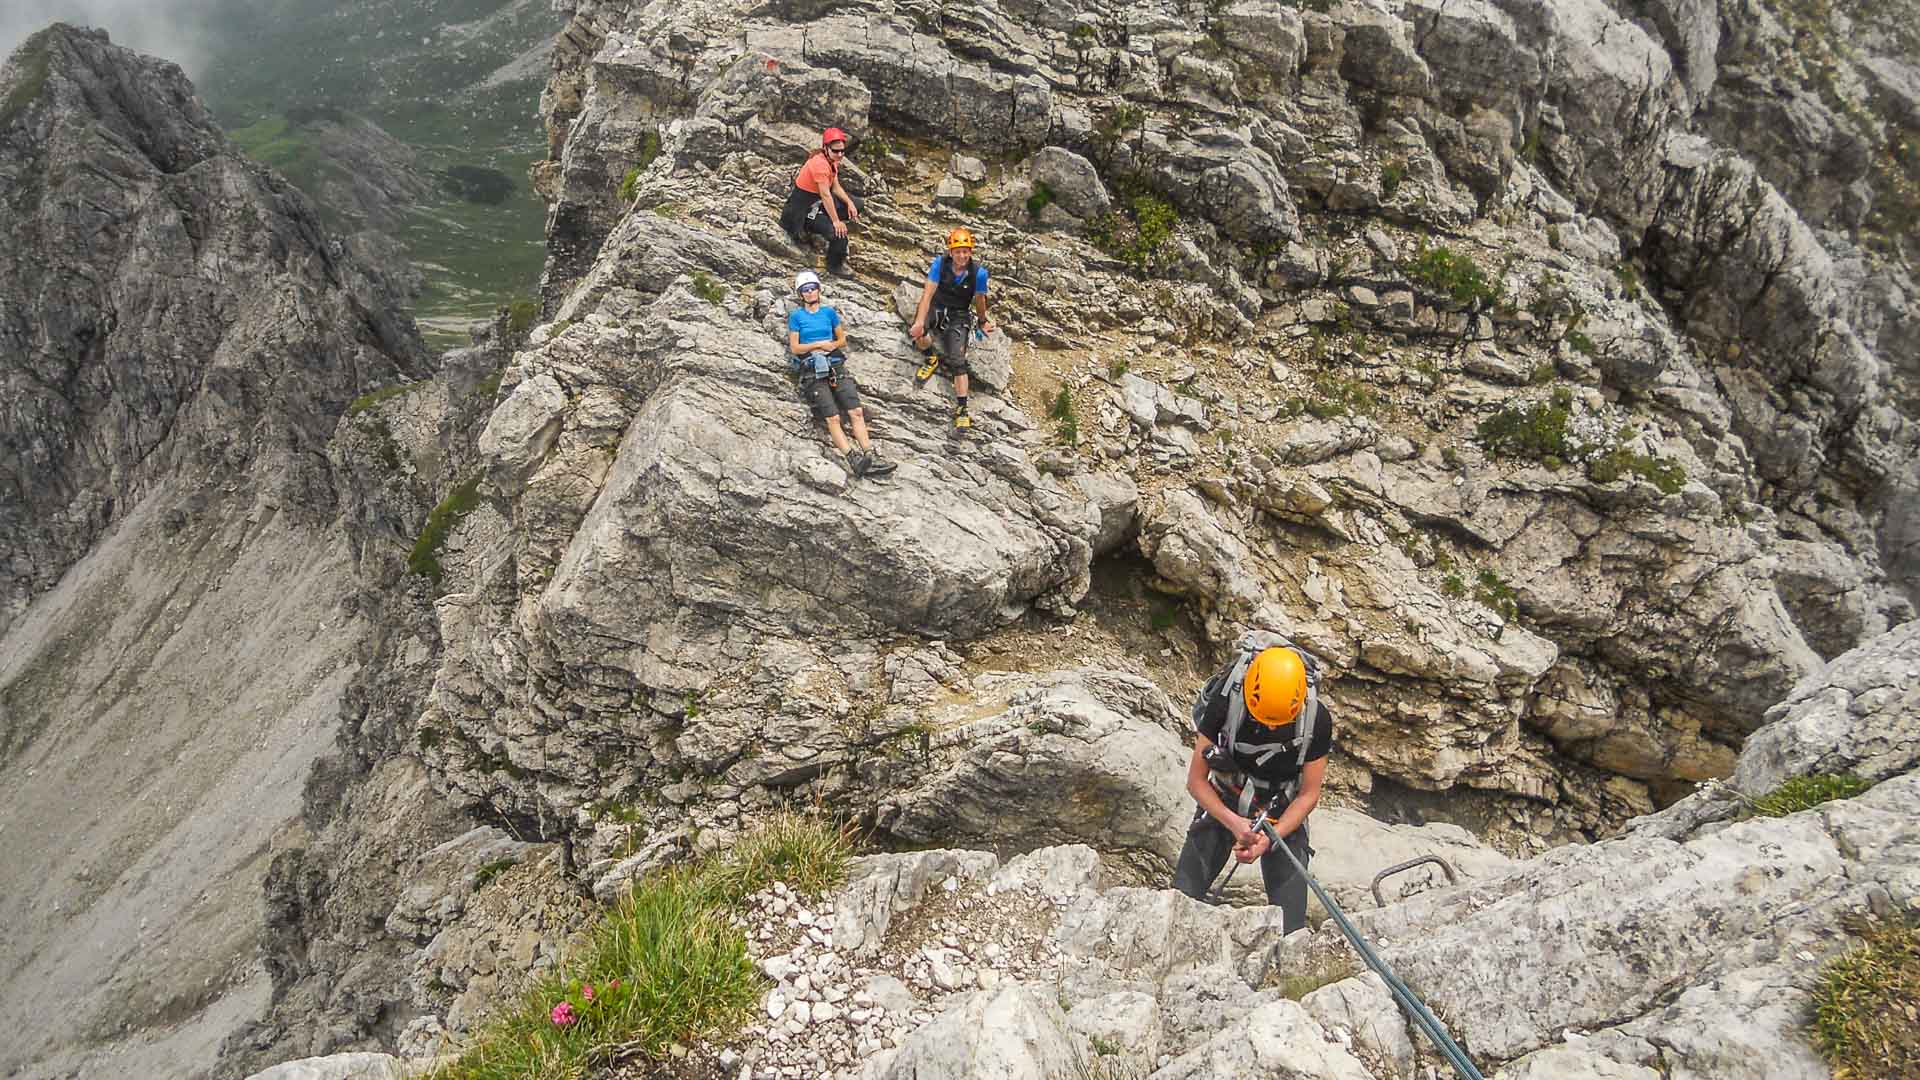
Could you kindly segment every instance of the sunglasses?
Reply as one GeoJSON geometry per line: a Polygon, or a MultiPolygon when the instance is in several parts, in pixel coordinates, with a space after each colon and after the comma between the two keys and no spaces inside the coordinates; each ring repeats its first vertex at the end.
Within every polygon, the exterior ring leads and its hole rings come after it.
{"type": "Polygon", "coordinates": [[[847,147],[843,144],[838,146],[830,146],[826,148],[829,152],[837,154],[845,154],[847,147]]]}
{"type": "Polygon", "coordinates": [[[802,285],[798,291],[803,294],[820,290],[820,286],[816,284],[802,285]]]}

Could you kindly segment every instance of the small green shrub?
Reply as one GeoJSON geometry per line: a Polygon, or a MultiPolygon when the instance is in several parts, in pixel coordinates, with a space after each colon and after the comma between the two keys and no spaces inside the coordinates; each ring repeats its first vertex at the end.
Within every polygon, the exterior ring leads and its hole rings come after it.
{"type": "Polygon", "coordinates": [[[428,577],[437,584],[442,580],[443,572],[438,556],[453,528],[479,504],[478,487],[481,477],[477,474],[460,485],[429,513],[426,524],[410,552],[408,564],[410,573],[428,577]]]}
{"type": "Polygon", "coordinates": [[[1146,276],[1162,268],[1166,246],[1172,238],[1179,219],[1177,211],[1169,201],[1151,190],[1137,190],[1125,200],[1126,213],[1111,212],[1088,225],[1088,237],[1099,248],[1129,265],[1138,275],[1146,276]]]}
{"type": "Polygon", "coordinates": [[[485,863],[476,871],[473,884],[473,890],[477,892],[482,889],[501,873],[518,864],[514,858],[499,858],[485,863]]]}
{"type": "Polygon", "coordinates": [[[527,333],[535,323],[539,316],[541,307],[537,300],[529,298],[518,298],[508,303],[503,309],[506,315],[506,330],[509,336],[518,336],[527,333]]]}
{"type": "Polygon", "coordinates": [[[691,291],[697,296],[716,306],[724,306],[726,295],[725,287],[715,280],[705,270],[697,270],[691,276],[691,291]]]}
{"type": "Polygon", "coordinates": [[[1069,445],[1077,445],[1079,438],[1078,420],[1070,389],[1063,384],[1049,407],[1048,416],[1057,422],[1057,433],[1060,440],[1069,445]]]}
{"type": "Polygon", "coordinates": [[[1468,254],[1457,253],[1445,246],[1428,247],[1423,242],[1414,257],[1401,266],[1409,278],[1429,291],[1444,295],[1463,305],[1475,304],[1492,305],[1501,299],[1503,291],[1468,254]]]}
{"type": "Polygon", "coordinates": [[[1181,610],[1180,603],[1171,599],[1162,597],[1149,601],[1149,623],[1155,630],[1165,630],[1171,628],[1178,622],[1181,610]]]}
{"type": "Polygon", "coordinates": [[[1534,366],[1529,372],[1528,381],[1530,385],[1541,386],[1551,382],[1555,376],[1556,370],[1552,362],[1542,361],[1534,366]]]}
{"type": "Polygon", "coordinates": [[[1049,185],[1042,181],[1034,181],[1033,192],[1026,201],[1025,205],[1029,216],[1036,217],[1049,205],[1055,201],[1055,193],[1049,185]]]}
{"type": "Polygon", "coordinates": [[[1490,569],[1482,569],[1477,576],[1474,596],[1475,600],[1501,615],[1503,619],[1510,622],[1517,618],[1518,612],[1517,596],[1512,588],[1490,569]]]}
{"type": "Polygon", "coordinates": [[[1520,407],[1506,407],[1481,422],[1476,429],[1480,442],[1491,454],[1543,460],[1549,457],[1565,459],[1574,456],[1568,442],[1567,429],[1572,410],[1572,397],[1569,389],[1556,389],[1548,401],[1520,407]]]}
{"type": "Polygon", "coordinates": [[[1565,339],[1576,352],[1586,356],[1593,356],[1597,351],[1597,347],[1594,341],[1578,329],[1570,328],[1565,335],[1565,339]]]}
{"type": "Polygon", "coordinates": [[[624,204],[632,203],[637,193],[637,188],[641,170],[637,165],[627,171],[620,184],[618,192],[619,201],[624,204]]]}
{"type": "MultiPolygon", "coordinates": [[[[504,366],[490,375],[476,386],[476,395],[491,402],[497,396],[505,371],[504,366]]],[[[557,330],[554,336],[558,336],[557,330]]]]}
{"type": "Polygon", "coordinates": [[[1653,483],[1663,494],[1672,495],[1681,490],[1686,482],[1685,468],[1671,459],[1636,453],[1623,447],[1616,447],[1588,464],[1588,477],[1597,483],[1611,483],[1628,474],[1653,483]]]}
{"type": "Polygon", "coordinates": [[[658,129],[648,131],[642,140],[639,156],[635,168],[639,170],[644,170],[649,166],[660,156],[662,149],[662,141],[658,129]]]}
{"type": "Polygon", "coordinates": [[[1816,774],[1787,780],[1771,792],[1753,801],[1752,808],[1754,814],[1766,817],[1783,817],[1831,801],[1852,798],[1872,788],[1872,782],[1860,777],[1841,774],[1816,774]]]}
{"type": "Polygon", "coordinates": [[[1448,573],[1443,579],[1441,589],[1448,597],[1459,598],[1466,596],[1466,587],[1464,581],[1458,573],[1448,573]]]}
{"type": "Polygon", "coordinates": [[[1380,183],[1383,201],[1391,200],[1407,174],[1407,167],[1403,161],[1393,160],[1381,164],[1380,183]]]}
{"type": "Polygon", "coordinates": [[[1117,381],[1126,375],[1130,367],[1129,362],[1124,356],[1117,356],[1110,359],[1107,367],[1108,375],[1112,380],[1117,381]]]}
{"type": "Polygon", "coordinates": [[[959,200],[958,207],[964,213],[976,213],[982,209],[983,204],[975,193],[968,192],[959,200]]]}
{"type": "Polygon", "coordinates": [[[1859,922],[1849,928],[1864,939],[1863,944],[1830,962],[1822,971],[1812,996],[1813,1042],[1830,1063],[1836,1080],[1868,1080],[1872,1078],[1920,1076],[1920,966],[1920,927],[1910,918],[1870,924],[1859,922]]]}
{"type": "Polygon", "coordinates": [[[379,388],[355,398],[347,407],[345,415],[350,417],[359,415],[386,401],[405,393],[411,388],[411,384],[401,383],[379,388]]]}
{"type": "Polygon", "coordinates": [[[1446,468],[1456,469],[1461,466],[1461,459],[1456,449],[1449,445],[1441,448],[1441,458],[1446,468]]]}
{"type": "Polygon", "coordinates": [[[1327,372],[1316,373],[1313,384],[1315,396],[1306,403],[1306,411],[1320,420],[1345,415],[1372,415],[1380,406],[1380,399],[1377,393],[1365,384],[1356,380],[1340,377],[1327,372]]]}

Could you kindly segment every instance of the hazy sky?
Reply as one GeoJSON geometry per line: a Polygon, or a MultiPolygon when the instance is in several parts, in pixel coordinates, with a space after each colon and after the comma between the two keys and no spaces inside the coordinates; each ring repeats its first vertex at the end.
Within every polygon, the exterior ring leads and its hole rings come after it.
{"type": "Polygon", "coordinates": [[[211,12],[220,0],[0,0],[0,53],[8,54],[31,33],[53,22],[62,21],[106,29],[115,43],[174,61],[192,76],[198,76],[208,53],[207,43],[211,38],[211,12]]]}

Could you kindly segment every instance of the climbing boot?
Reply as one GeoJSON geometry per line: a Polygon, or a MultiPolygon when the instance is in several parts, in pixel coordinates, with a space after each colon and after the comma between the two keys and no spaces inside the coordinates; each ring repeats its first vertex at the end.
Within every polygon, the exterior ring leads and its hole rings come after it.
{"type": "Polygon", "coordinates": [[[896,469],[897,464],[883,458],[878,451],[872,451],[867,454],[868,463],[864,475],[876,477],[887,475],[896,469]]]}
{"type": "Polygon", "coordinates": [[[923,386],[933,375],[938,369],[939,357],[930,349],[923,351],[924,365],[915,371],[914,378],[916,386],[923,386]]]}
{"type": "Polygon", "coordinates": [[[964,408],[957,408],[954,417],[954,428],[957,430],[969,430],[972,426],[972,421],[969,412],[964,408]]]}
{"type": "Polygon", "coordinates": [[[846,456],[847,467],[856,477],[867,475],[873,464],[873,460],[869,454],[859,449],[852,449],[846,456]]]}

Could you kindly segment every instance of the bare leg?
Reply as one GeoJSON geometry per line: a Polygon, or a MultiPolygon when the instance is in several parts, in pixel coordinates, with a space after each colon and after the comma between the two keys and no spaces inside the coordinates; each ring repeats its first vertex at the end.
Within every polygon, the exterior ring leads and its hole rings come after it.
{"type": "MultiPolygon", "coordinates": [[[[870,439],[864,416],[864,407],[852,410],[849,416],[853,437],[858,446],[863,450],[870,450],[870,439]]],[[[833,423],[837,424],[838,418],[834,418],[833,423]]]]}
{"type": "Polygon", "coordinates": [[[841,418],[836,415],[827,418],[826,423],[829,436],[837,450],[843,455],[849,451],[849,442],[842,428],[841,418]]]}
{"type": "Polygon", "coordinates": [[[969,393],[969,376],[966,374],[961,374],[954,377],[952,381],[953,389],[957,397],[967,397],[969,393]]]}

